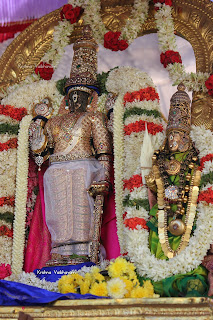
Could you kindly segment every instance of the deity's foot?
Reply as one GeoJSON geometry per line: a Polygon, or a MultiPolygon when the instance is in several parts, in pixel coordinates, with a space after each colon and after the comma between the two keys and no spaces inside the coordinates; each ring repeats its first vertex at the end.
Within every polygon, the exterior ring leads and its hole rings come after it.
{"type": "Polygon", "coordinates": [[[54,252],[51,256],[51,260],[50,260],[46,263],[46,267],[54,266],[67,265],[76,265],[82,263],[84,263],[90,261],[89,257],[87,256],[79,256],[75,254],[71,255],[63,255],[55,253],[54,252]]]}

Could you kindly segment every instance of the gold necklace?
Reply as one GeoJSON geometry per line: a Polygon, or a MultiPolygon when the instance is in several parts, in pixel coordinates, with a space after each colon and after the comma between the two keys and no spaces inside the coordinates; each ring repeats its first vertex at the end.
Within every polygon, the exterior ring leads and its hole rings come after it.
{"type": "Polygon", "coordinates": [[[187,207],[185,223],[182,220],[178,219],[173,220],[173,224],[169,226],[171,231],[171,228],[176,229],[181,228],[183,232],[180,243],[177,249],[173,250],[170,245],[168,239],[168,230],[169,228],[167,224],[167,211],[163,208],[165,208],[165,201],[164,203],[165,192],[163,182],[161,178],[159,169],[157,165],[153,165],[153,169],[156,180],[157,187],[158,217],[158,229],[159,239],[162,249],[164,253],[168,258],[172,258],[180,253],[184,249],[187,247],[192,229],[196,213],[197,200],[199,191],[199,187],[201,176],[201,172],[195,169],[192,177],[190,186],[188,203],[187,207]]]}

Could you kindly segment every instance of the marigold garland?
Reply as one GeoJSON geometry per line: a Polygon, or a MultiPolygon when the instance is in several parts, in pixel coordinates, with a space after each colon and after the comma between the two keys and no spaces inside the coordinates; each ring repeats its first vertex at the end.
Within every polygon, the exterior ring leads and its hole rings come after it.
{"type": "Polygon", "coordinates": [[[134,217],[136,218],[133,218],[125,219],[124,222],[125,227],[127,227],[132,230],[137,228],[139,226],[143,228],[148,230],[149,229],[147,225],[146,224],[146,220],[142,218],[134,217]]]}
{"type": "Polygon", "coordinates": [[[130,179],[126,180],[128,179],[123,180],[123,188],[126,189],[130,190],[131,191],[135,188],[137,188],[143,186],[142,180],[142,176],[140,175],[136,175],[132,176],[130,179]]]}
{"type": "Polygon", "coordinates": [[[200,165],[199,170],[202,171],[203,171],[205,163],[205,162],[210,161],[212,161],[213,159],[213,154],[207,154],[206,156],[202,157],[200,161],[200,165]]]}
{"type": "Polygon", "coordinates": [[[15,197],[13,196],[9,197],[1,197],[0,200],[0,207],[6,205],[10,206],[14,206],[15,202],[15,197]]]}
{"type": "Polygon", "coordinates": [[[0,105],[0,114],[11,117],[11,118],[16,120],[21,121],[23,117],[27,114],[27,110],[24,108],[16,108],[12,106],[8,105],[0,105]]]}
{"type": "Polygon", "coordinates": [[[13,229],[9,229],[7,226],[3,225],[0,227],[0,236],[7,236],[11,238],[13,237],[13,229]]]}
{"type": "Polygon", "coordinates": [[[156,135],[156,133],[164,131],[163,130],[163,126],[161,125],[156,124],[152,122],[148,122],[141,120],[139,121],[134,122],[136,123],[132,123],[128,125],[124,126],[124,131],[125,135],[129,135],[134,132],[138,132],[145,131],[145,125],[147,124],[148,133],[154,135],[156,135]]]}
{"type": "Polygon", "coordinates": [[[213,204],[213,192],[212,187],[207,188],[209,189],[200,192],[198,198],[198,202],[203,201],[204,201],[209,204],[209,203],[213,204]]]}
{"type": "Polygon", "coordinates": [[[0,143],[0,152],[4,150],[6,150],[6,151],[10,149],[14,149],[17,148],[17,138],[13,138],[4,143],[0,143]]]}
{"type": "Polygon", "coordinates": [[[146,101],[152,100],[153,102],[156,98],[159,102],[159,96],[155,89],[151,87],[146,87],[148,88],[141,89],[138,91],[131,92],[127,92],[124,96],[124,105],[128,102],[132,102],[136,100],[141,101],[148,100],[146,101]]]}

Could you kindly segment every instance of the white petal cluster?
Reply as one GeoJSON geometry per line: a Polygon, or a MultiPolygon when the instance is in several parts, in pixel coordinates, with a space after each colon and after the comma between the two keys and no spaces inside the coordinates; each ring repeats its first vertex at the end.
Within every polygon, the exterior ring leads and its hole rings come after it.
{"type": "Polygon", "coordinates": [[[29,153],[28,146],[28,130],[33,116],[27,115],[22,120],[20,123],[20,127],[18,137],[17,162],[16,188],[15,199],[15,213],[14,228],[13,241],[12,264],[12,272],[17,275],[21,273],[23,265],[25,236],[25,231],[26,209],[27,196],[28,176],[28,169],[29,165],[28,158],[29,153]]]}
{"type": "Polygon", "coordinates": [[[30,114],[34,105],[39,102],[46,97],[50,98],[52,102],[54,110],[54,114],[57,114],[63,97],[58,91],[56,87],[56,82],[53,80],[45,81],[47,80],[41,80],[39,81],[28,84],[22,83],[18,85],[11,86],[8,90],[8,96],[2,100],[1,104],[15,106],[18,108],[22,108],[22,107],[26,108],[29,114],[30,114]]]}
{"type": "Polygon", "coordinates": [[[109,74],[106,84],[106,88],[108,92],[111,92],[117,94],[124,94],[128,92],[133,92],[150,86],[154,87],[153,81],[152,80],[147,74],[147,73],[140,71],[140,70],[133,67],[127,67],[120,67],[111,71],[109,74]]]}
{"type": "Polygon", "coordinates": [[[194,142],[195,143],[195,147],[199,150],[199,157],[201,158],[205,156],[210,153],[213,153],[213,134],[211,130],[207,129],[205,129],[204,125],[200,126],[196,126],[192,125],[190,134],[191,138],[194,142]]]}

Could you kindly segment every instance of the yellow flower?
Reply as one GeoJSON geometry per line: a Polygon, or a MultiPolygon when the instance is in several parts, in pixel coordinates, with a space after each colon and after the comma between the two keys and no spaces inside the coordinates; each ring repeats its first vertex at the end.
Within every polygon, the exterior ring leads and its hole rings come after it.
{"type": "Polygon", "coordinates": [[[95,274],[100,272],[100,269],[98,267],[94,266],[92,266],[90,272],[91,274],[95,274]]]}
{"type": "Polygon", "coordinates": [[[142,287],[138,286],[132,290],[130,296],[132,298],[141,298],[146,297],[146,290],[142,287]]]}
{"type": "Polygon", "coordinates": [[[130,294],[132,290],[134,285],[133,281],[130,280],[123,277],[120,277],[121,280],[125,283],[127,292],[124,297],[127,298],[131,297],[130,296],[130,294]]]}
{"type": "Polygon", "coordinates": [[[146,280],[148,281],[144,281],[143,286],[146,291],[146,296],[149,297],[153,297],[154,293],[154,288],[150,280],[146,280]]]}
{"type": "Polygon", "coordinates": [[[106,282],[101,282],[99,283],[95,282],[92,286],[89,292],[90,293],[94,295],[101,296],[107,296],[107,287],[106,282]]]}
{"type": "Polygon", "coordinates": [[[79,287],[83,280],[83,277],[76,273],[72,273],[74,274],[65,275],[61,277],[58,283],[58,287],[60,292],[62,293],[66,293],[71,292],[76,293],[77,291],[77,289],[75,288],[79,287]]]}
{"type": "Polygon", "coordinates": [[[85,279],[84,280],[80,285],[80,292],[81,294],[85,294],[89,293],[90,286],[91,282],[89,280],[85,279]]]}
{"type": "Polygon", "coordinates": [[[77,293],[76,286],[75,288],[72,284],[66,283],[62,283],[62,284],[61,286],[57,286],[59,287],[59,291],[64,294],[69,293],[77,293]]]}
{"type": "Polygon", "coordinates": [[[95,273],[94,275],[93,273],[93,280],[92,278],[93,282],[100,282],[105,281],[105,280],[104,276],[99,273],[95,273]]]}
{"type": "Polygon", "coordinates": [[[107,282],[107,285],[108,295],[113,298],[123,298],[124,296],[127,292],[126,287],[126,283],[125,285],[124,281],[119,278],[113,278],[107,282]]]}
{"type": "Polygon", "coordinates": [[[128,268],[128,264],[126,260],[126,259],[119,257],[113,262],[111,262],[108,268],[108,273],[111,278],[115,278],[121,276],[126,272],[128,268]]]}
{"type": "Polygon", "coordinates": [[[138,286],[132,289],[130,297],[133,298],[138,298],[149,297],[149,298],[154,296],[154,289],[153,285],[152,285],[150,280],[146,280],[148,281],[144,281],[143,286],[138,286]]]}
{"type": "Polygon", "coordinates": [[[86,280],[90,281],[90,284],[92,282],[92,278],[93,278],[91,274],[90,273],[86,273],[84,277],[86,280]]]}

